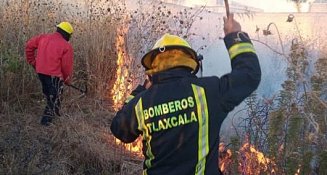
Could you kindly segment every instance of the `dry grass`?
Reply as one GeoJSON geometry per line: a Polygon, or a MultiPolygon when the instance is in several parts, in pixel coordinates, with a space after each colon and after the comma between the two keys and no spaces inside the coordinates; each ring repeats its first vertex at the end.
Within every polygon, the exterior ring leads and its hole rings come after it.
{"type": "Polygon", "coordinates": [[[160,3],[156,3],[145,11],[127,12],[123,2],[118,0],[92,0],[78,1],[55,0],[51,1],[45,0],[9,0],[0,2],[0,126],[0,174],[47,174],[52,175],[65,174],[139,174],[142,168],[141,161],[124,150],[121,145],[114,144],[114,139],[109,130],[110,121],[113,115],[111,108],[110,91],[116,78],[117,58],[116,38],[120,33],[119,29],[128,27],[128,32],[125,37],[126,61],[131,65],[124,65],[131,73],[128,78],[134,85],[142,80],[140,58],[159,36],[167,32],[178,34],[187,37],[194,34],[188,33],[196,15],[201,11],[190,10],[171,11],[160,3]],[[55,30],[54,25],[62,21],[70,21],[75,29],[71,42],[74,48],[74,74],[73,84],[77,86],[88,85],[88,96],[80,98],[80,93],[65,86],[62,116],[55,119],[54,124],[48,127],[44,127],[39,124],[41,116],[45,103],[41,89],[40,83],[34,71],[26,62],[24,56],[24,45],[29,38],[37,34],[53,32],[55,30]]]}
{"type": "Polygon", "coordinates": [[[70,110],[67,105],[62,109],[63,114],[55,119],[53,125],[46,127],[39,125],[42,109],[34,110],[35,114],[29,113],[20,113],[8,111],[0,115],[1,120],[0,127],[0,174],[48,174],[52,175],[65,174],[119,174],[123,171],[132,166],[140,167],[140,162],[134,162],[122,155],[121,148],[115,144],[114,139],[109,130],[110,121],[113,113],[105,109],[105,105],[98,102],[89,103],[93,99],[82,98],[70,105],[70,110]]]}

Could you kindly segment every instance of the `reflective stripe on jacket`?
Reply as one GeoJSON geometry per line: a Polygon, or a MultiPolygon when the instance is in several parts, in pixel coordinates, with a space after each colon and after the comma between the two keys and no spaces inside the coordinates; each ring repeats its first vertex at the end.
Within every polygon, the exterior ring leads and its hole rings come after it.
{"type": "Polygon", "coordinates": [[[143,135],[143,153],[145,157],[143,174],[154,175],[219,175],[218,162],[219,132],[221,125],[229,112],[238,105],[258,87],[261,77],[261,72],[257,56],[250,41],[244,32],[241,37],[236,33],[225,36],[225,43],[231,58],[232,71],[220,78],[215,76],[198,78],[190,73],[189,70],[182,68],[177,68],[156,74],[152,78],[152,86],[148,89],[140,92],[140,87],[137,88],[138,93],[132,92],[133,98],[118,111],[111,124],[111,130],[114,135],[125,143],[133,142],[139,135],[143,135]]]}
{"type": "Polygon", "coordinates": [[[37,73],[53,76],[59,77],[65,81],[65,83],[69,83],[72,75],[73,67],[73,49],[70,43],[63,38],[60,33],[56,32],[51,34],[44,34],[36,36],[27,41],[25,49],[26,58],[28,63],[35,67],[37,73]],[[37,49],[37,54],[34,53],[37,49]]]}

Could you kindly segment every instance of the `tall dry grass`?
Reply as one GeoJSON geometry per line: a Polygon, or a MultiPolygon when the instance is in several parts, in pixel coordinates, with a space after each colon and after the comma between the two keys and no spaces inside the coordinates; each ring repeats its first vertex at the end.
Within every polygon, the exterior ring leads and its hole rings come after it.
{"type": "Polygon", "coordinates": [[[161,35],[168,32],[173,34],[177,34],[186,38],[190,38],[197,34],[189,32],[193,22],[202,19],[198,16],[203,10],[203,8],[198,9],[186,8],[177,8],[172,5],[169,7],[160,1],[156,1],[152,4],[145,4],[141,1],[135,2],[136,10],[132,11],[127,10],[124,1],[112,0],[85,0],[77,1],[54,0],[50,1],[44,0],[6,0],[0,7],[0,40],[0,68],[1,73],[0,78],[1,83],[0,88],[0,98],[2,102],[9,102],[10,104],[19,98],[27,101],[35,96],[40,97],[40,89],[38,81],[33,69],[26,63],[24,53],[24,47],[27,40],[37,34],[55,32],[55,25],[62,21],[67,21],[71,22],[75,29],[71,42],[74,49],[74,78],[73,84],[80,86],[88,85],[89,94],[98,98],[103,98],[108,96],[116,77],[117,62],[117,35],[121,35],[121,29],[127,28],[127,34],[125,37],[126,59],[132,64],[126,65],[131,73],[132,72],[130,79],[135,84],[144,79],[143,70],[139,60],[161,35]]]}
{"type": "Polygon", "coordinates": [[[1,59],[1,83],[1,91],[0,96],[3,101],[10,102],[10,99],[16,99],[15,95],[20,97],[25,96],[27,100],[34,94],[39,95],[39,84],[34,72],[31,67],[26,64],[24,56],[24,47],[27,40],[31,37],[37,34],[55,32],[55,25],[62,21],[68,21],[72,23],[76,31],[73,36],[71,42],[74,48],[75,61],[74,70],[74,84],[80,85],[89,84],[90,94],[101,96],[105,93],[108,82],[113,77],[115,68],[116,52],[112,49],[114,45],[117,26],[121,24],[117,20],[124,12],[122,3],[110,1],[104,3],[103,6],[98,6],[102,1],[69,2],[64,1],[28,0],[24,1],[9,1],[1,7],[1,25],[0,29],[1,45],[0,53],[1,59]],[[111,7],[113,12],[109,12],[104,8],[111,7]]]}
{"type": "Polygon", "coordinates": [[[122,158],[121,148],[114,145],[114,141],[109,130],[110,120],[113,115],[107,102],[103,103],[110,88],[109,82],[114,78],[117,54],[114,47],[117,27],[120,23],[118,19],[124,12],[123,4],[117,1],[87,1],[79,3],[73,2],[37,0],[27,0],[23,1],[8,1],[0,6],[0,61],[0,99],[1,103],[0,110],[0,174],[116,174],[120,174],[122,158]],[[66,87],[64,92],[62,116],[56,118],[52,126],[45,128],[40,125],[40,116],[45,104],[41,90],[40,84],[34,71],[26,62],[24,56],[24,50],[25,42],[31,37],[38,34],[56,31],[54,25],[64,20],[72,23],[76,31],[73,36],[71,42],[74,48],[75,63],[73,84],[78,86],[87,84],[89,91],[87,97],[81,97],[79,93],[66,87]],[[98,6],[101,2],[103,6],[98,6]],[[110,7],[111,11],[106,10],[110,7]]]}
{"type": "MultiPolygon", "coordinates": [[[[157,38],[164,33],[168,32],[188,37],[193,35],[187,30],[192,26],[194,15],[199,13],[199,10],[190,9],[179,11],[171,11],[163,4],[158,1],[147,9],[132,11],[127,11],[124,1],[112,0],[84,0],[79,1],[53,0],[7,0],[0,2],[0,121],[0,174],[48,174],[52,175],[65,174],[139,174],[142,167],[142,162],[123,150],[121,146],[115,144],[109,128],[113,113],[110,100],[110,92],[116,79],[117,61],[117,35],[121,34],[121,29],[128,28],[125,40],[125,60],[131,65],[123,65],[131,72],[128,81],[135,85],[144,79],[143,70],[140,64],[140,58],[154,43],[157,38]],[[74,67],[73,84],[80,87],[88,86],[88,94],[84,97],[78,91],[65,87],[61,112],[62,116],[55,119],[54,124],[49,127],[40,126],[40,119],[45,103],[40,84],[35,71],[25,62],[24,48],[27,40],[36,34],[55,32],[55,25],[62,21],[70,21],[75,29],[71,42],[74,49],[74,67]]],[[[137,0],[136,5],[142,8],[142,2],[137,0]]]]}

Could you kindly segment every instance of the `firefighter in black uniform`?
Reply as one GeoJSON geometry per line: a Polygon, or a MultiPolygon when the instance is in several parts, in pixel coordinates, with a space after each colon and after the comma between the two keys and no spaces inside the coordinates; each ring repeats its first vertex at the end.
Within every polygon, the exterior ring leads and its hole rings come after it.
{"type": "Polygon", "coordinates": [[[117,138],[126,143],[132,142],[141,135],[143,136],[143,153],[145,157],[143,175],[214,175],[221,174],[218,167],[219,132],[221,125],[229,112],[237,106],[257,88],[261,79],[261,72],[257,56],[248,35],[241,31],[241,26],[231,15],[224,19],[225,44],[228,50],[231,61],[232,71],[220,78],[215,76],[198,78],[195,75],[199,65],[195,52],[185,40],[175,35],[165,34],[142,59],[142,64],[146,69],[146,73],[151,79],[151,86],[146,82],[143,86],[139,86],[133,91],[130,99],[117,113],[111,124],[111,131],[117,138]]]}

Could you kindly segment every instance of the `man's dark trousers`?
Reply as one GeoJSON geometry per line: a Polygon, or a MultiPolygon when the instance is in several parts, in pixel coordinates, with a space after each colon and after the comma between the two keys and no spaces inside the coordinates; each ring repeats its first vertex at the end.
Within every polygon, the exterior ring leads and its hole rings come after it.
{"type": "Polygon", "coordinates": [[[38,75],[42,85],[42,90],[44,95],[46,96],[47,102],[43,115],[42,114],[41,124],[47,126],[51,123],[53,118],[54,118],[55,114],[59,116],[60,116],[59,112],[60,106],[60,95],[62,94],[63,88],[63,81],[58,77],[51,76],[42,74],[39,73],[38,75]]]}

